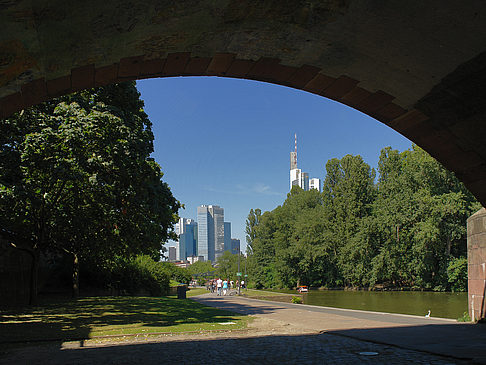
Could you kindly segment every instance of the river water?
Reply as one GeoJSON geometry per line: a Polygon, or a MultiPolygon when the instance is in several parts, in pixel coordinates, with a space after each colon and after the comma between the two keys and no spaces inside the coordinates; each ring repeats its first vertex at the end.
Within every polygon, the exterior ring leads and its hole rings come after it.
{"type": "MultiPolygon", "coordinates": [[[[336,290],[311,290],[308,294],[303,294],[304,304],[371,311],[418,315],[425,316],[430,309],[432,317],[436,317],[456,319],[463,316],[463,314],[467,309],[467,293],[422,292],[414,291],[358,291],[336,290]]],[[[288,291],[288,293],[295,293],[295,291],[288,291]]]]}

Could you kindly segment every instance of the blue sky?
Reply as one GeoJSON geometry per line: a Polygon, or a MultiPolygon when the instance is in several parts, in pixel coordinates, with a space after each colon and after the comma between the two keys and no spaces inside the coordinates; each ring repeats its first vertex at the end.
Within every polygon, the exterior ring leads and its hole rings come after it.
{"type": "Polygon", "coordinates": [[[177,77],[137,81],[137,87],[145,104],[145,110],[153,124],[155,139],[153,156],[163,169],[164,179],[170,186],[175,197],[186,206],[179,213],[181,217],[196,219],[196,206],[203,204],[219,205],[225,209],[225,221],[232,222],[232,237],[240,239],[244,250],[245,244],[245,220],[251,208],[259,208],[263,211],[272,210],[283,203],[289,190],[289,153],[294,149],[294,132],[298,139],[298,166],[312,177],[325,178],[325,163],[332,158],[342,158],[345,154],[361,155],[368,164],[376,168],[380,151],[386,145],[402,151],[411,147],[411,142],[380,122],[346,106],[316,95],[286,87],[255,81],[214,77],[177,77]]]}

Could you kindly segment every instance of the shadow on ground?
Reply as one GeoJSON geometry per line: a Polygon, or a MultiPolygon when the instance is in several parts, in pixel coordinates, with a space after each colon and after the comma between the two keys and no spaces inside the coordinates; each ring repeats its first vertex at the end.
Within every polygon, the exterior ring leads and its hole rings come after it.
{"type": "Polygon", "coordinates": [[[332,334],[339,335],[372,342],[397,346],[402,348],[411,349],[465,359],[473,359],[480,363],[486,363],[486,325],[467,323],[462,324],[436,324],[417,326],[378,328],[356,329],[337,330],[326,332],[332,334]]]}
{"type": "Polygon", "coordinates": [[[463,362],[452,359],[386,345],[362,341],[342,336],[335,336],[328,334],[316,334],[312,335],[279,335],[239,338],[215,338],[209,339],[201,337],[187,341],[183,337],[154,343],[137,343],[89,348],[61,348],[57,346],[45,346],[9,352],[0,357],[0,364],[40,364],[44,365],[55,364],[158,364],[162,363],[181,364],[336,364],[384,363],[382,364],[413,363],[446,364],[463,362]]]}
{"type": "Polygon", "coordinates": [[[60,341],[88,339],[92,335],[94,330],[98,331],[115,327],[127,327],[136,326],[141,328],[156,329],[162,333],[166,327],[183,324],[216,323],[230,321],[234,318],[233,314],[204,306],[189,300],[177,300],[168,298],[138,297],[94,297],[92,298],[83,298],[76,301],[66,301],[37,307],[0,311],[0,346],[5,344],[54,341],[60,341]]]}

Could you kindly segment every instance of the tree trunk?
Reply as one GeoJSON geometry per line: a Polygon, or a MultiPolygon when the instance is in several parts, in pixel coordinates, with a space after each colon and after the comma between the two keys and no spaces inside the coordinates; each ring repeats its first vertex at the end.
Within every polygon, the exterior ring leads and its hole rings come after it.
{"type": "Polygon", "coordinates": [[[38,290],[38,276],[39,260],[39,256],[40,256],[38,251],[34,250],[35,251],[28,251],[31,255],[32,259],[30,277],[30,288],[29,301],[29,305],[36,305],[38,297],[37,298],[38,290]]]}
{"type": "Polygon", "coordinates": [[[72,297],[74,298],[78,298],[79,296],[79,261],[78,257],[74,252],[73,254],[73,263],[72,284],[72,297]]]}

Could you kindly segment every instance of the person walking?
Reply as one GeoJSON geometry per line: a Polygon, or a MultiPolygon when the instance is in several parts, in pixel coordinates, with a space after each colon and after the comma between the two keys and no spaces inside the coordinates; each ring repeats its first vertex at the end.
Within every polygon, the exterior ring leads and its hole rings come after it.
{"type": "Polygon", "coordinates": [[[223,291],[223,295],[226,296],[228,291],[228,280],[226,280],[228,279],[224,280],[222,284],[223,286],[222,285],[223,291]]]}
{"type": "Polygon", "coordinates": [[[222,288],[223,282],[220,277],[219,279],[218,277],[217,284],[217,295],[220,296],[221,296],[222,292],[222,288]]]}

